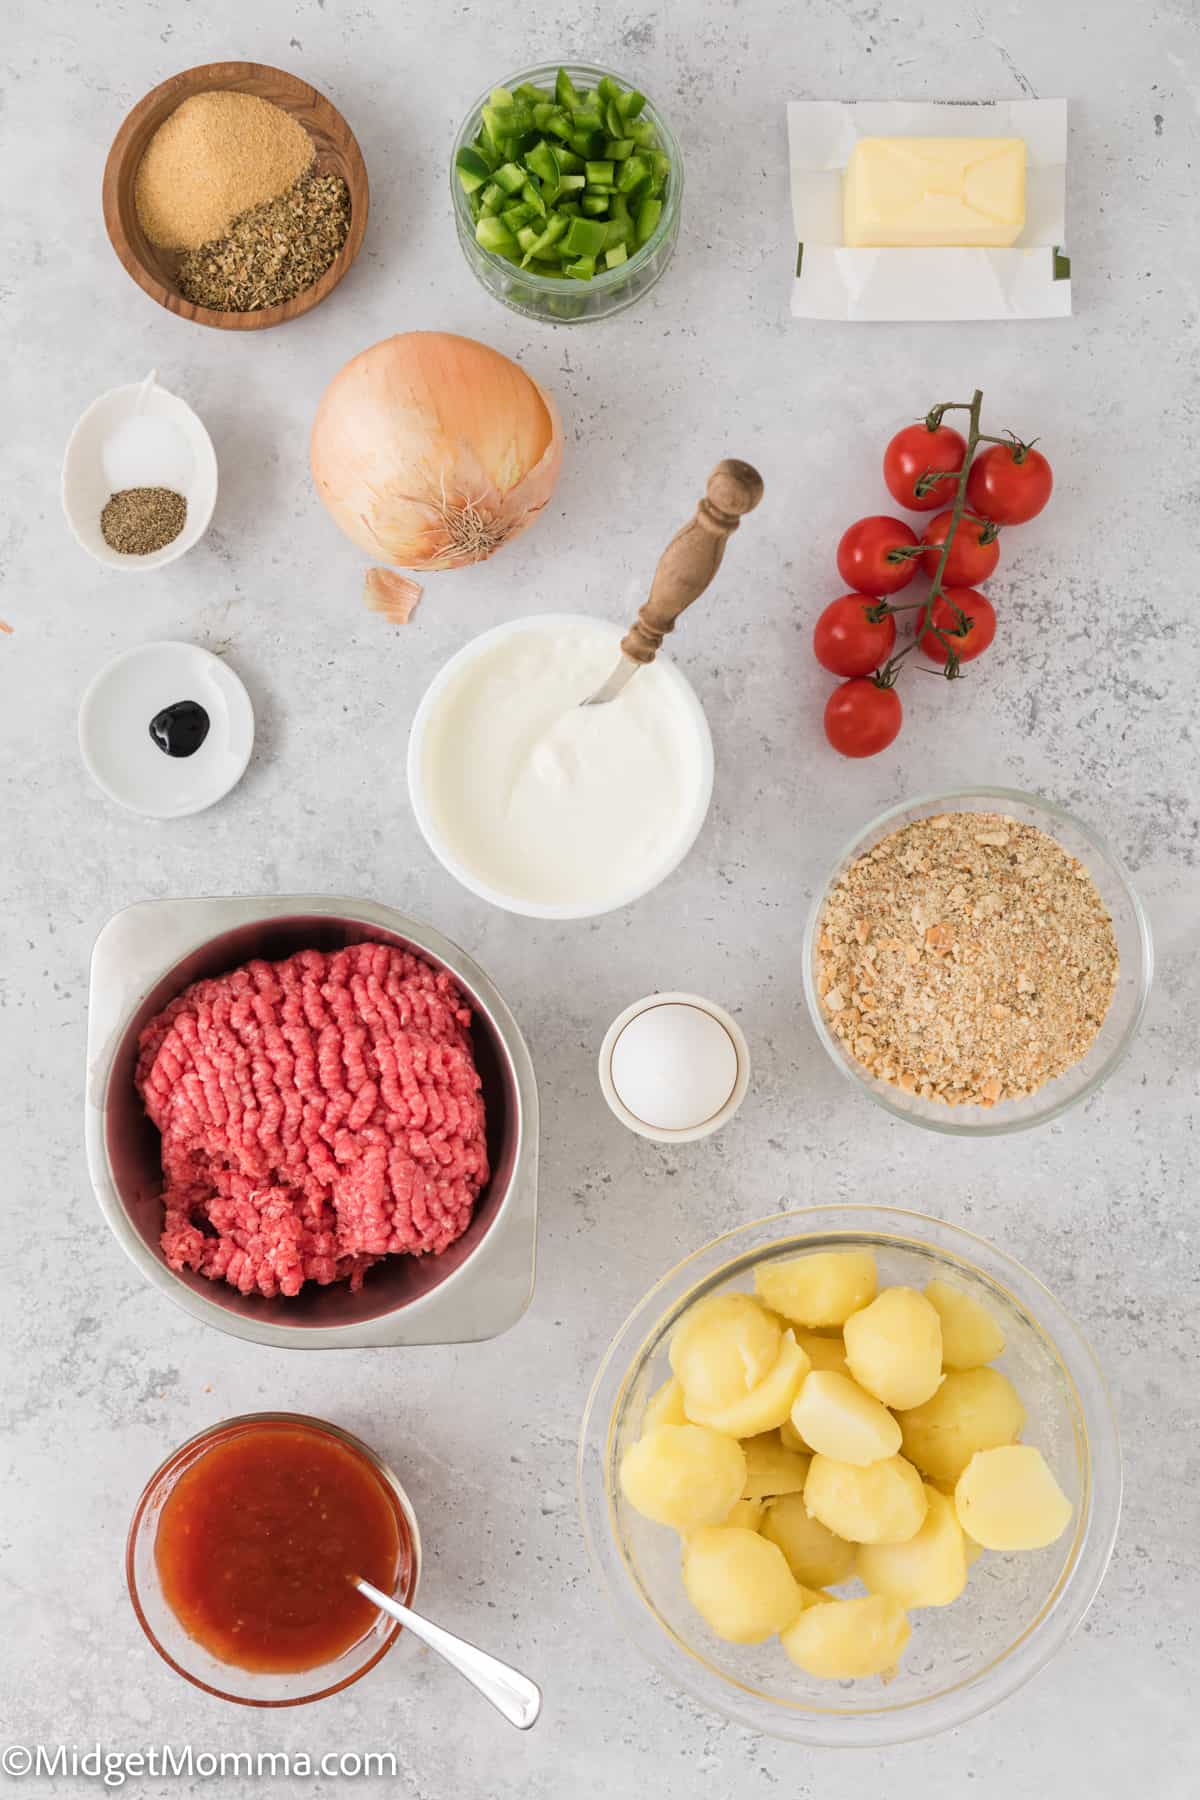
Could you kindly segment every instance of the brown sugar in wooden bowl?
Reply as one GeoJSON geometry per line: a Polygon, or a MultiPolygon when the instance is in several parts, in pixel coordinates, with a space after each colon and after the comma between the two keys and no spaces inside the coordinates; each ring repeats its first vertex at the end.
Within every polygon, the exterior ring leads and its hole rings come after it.
{"type": "Polygon", "coordinates": [[[369,204],[367,171],[356,139],[338,110],[311,86],[284,71],[269,66],[245,62],[224,62],[198,66],[164,81],[145,96],[126,117],[112,144],[103,178],[103,211],[109,238],[124,268],[143,290],[168,311],[206,326],[230,330],[262,330],[303,315],[321,303],[343,278],[358,254],[366,228],[369,204]],[[148,241],[140,223],[135,196],[136,174],[151,138],[172,112],[191,96],[216,90],[249,94],[273,103],[297,119],[315,144],[315,173],[340,175],[349,189],[351,213],[347,238],[332,264],[313,285],[284,303],[245,312],[215,310],[194,304],[180,293],[174,281],[181,253],[157,248],[148,241]]]}

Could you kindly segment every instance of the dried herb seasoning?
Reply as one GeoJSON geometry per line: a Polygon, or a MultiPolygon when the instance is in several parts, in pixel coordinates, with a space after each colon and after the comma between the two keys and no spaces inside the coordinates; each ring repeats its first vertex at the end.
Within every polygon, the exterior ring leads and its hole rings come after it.
{"type": "Polygon", "coordinates": [[[275,199],[250,210],[237,219],[226,237],[185,255],[176,280],[181,294],[194,304],[213,310],[240,312],[254,311],[286,302],[311,287],[330,267],[346,240],[350,222],[350,191],[341,176],[306,174],[275,199]]]}
{"type": "Polygon", "coordinates": [[[177,538],[186,523],[187,501],[182,495],[167,487],[139,487],[121,490],[111,496],[101,512],[101,532],[106,544],[117,552],[136,556],[150,554],[165,547],[177,538]]]}

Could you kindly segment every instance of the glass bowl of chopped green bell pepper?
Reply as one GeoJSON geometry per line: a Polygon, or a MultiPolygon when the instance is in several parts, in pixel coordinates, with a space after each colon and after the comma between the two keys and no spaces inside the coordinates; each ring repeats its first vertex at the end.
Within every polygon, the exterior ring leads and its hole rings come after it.
{"type": "Polygon", "coordinates": [[[658,108],[629,80],[589,64],[543,64],[517,73],[480,97],[468,114],[455,143],[450,173],[456,227],[465,258],[482,285],[496,298],[521,314],[551,322],[578,323],[606,317],[636,302],[662,276],[677,242],[683,187],[683,166],[678,144],[658,108]]]}

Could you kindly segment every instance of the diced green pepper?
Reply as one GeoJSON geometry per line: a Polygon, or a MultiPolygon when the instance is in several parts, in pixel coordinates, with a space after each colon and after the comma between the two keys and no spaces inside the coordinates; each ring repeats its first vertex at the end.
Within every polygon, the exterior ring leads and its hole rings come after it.
{"type": "Polygon", "coordinates": [[[551,215],[546,222],[545,228],[532,246],[525,251],[522,261],[527,262],[536,256],[540,256],[560,239],[567,231],[570,225],[577,223],[561,215],[551,215]]]}
{"type": "Polygon", "coordinates": [[[476,226],[476,238],[481,247],[495,254],[515,258],[519,249],[519,242],[498,217],[485,216],[480,218],[476,226]]]}
{"type": "Polygon", "coordinates": [[[534,206],[527,202],[522,202],[504,209],[499,216],[508,229],[515,234],[520,228],[529,224],[537,215],[534,206]]]}
{"type": "Polygon", "coordinates": [[[522,199],[531,206],[538,217],[544,219],[547,214],[547,207],[536,177],[531,176],[525,183],[522,189],[522,199]]]}
{"type": "MultiPolygon", "coordinates": [[[[594,88],[579,86],[560,68],[553,89],[525,81],[512,90],[496,87],[483,107],[475,141],[456,152],[455,165],[481,247],[519,264],[535,278],[566,275],[584,284],[602,270],[620,268],[658,229],[671,167],[652,120],[642,116],[646,98],[634,89],[626,94],[612,76],[601,77],[594,88]]],[[[546,303],[563,317],[577,315],[579,303],[546,303]]]]}
{"type": "Polygon", "coordinates": [[[651,166],[648,160],[639,152],[632,155],[621,164],[617,184],[618,193],[628,194],[651,175],[651,166]]]}
{"type": "Polygon", "coordinates": [[[658,225],[662,212],[663,203],[659,198],[647,197],[642,201],[638,211],[636,227],[637,244],[641,246],[651,238],[658,225]]]}
{"type": "Polygon", "coordinates": [[[543,140],[525,155],[525,168],[549,186],[551,192],[555,191],[558,184],[560,172],[553,150],[547,142],[543,140]]]}
{"type": "Polygon", "coordinates": [[[607,228],[600,222],[579,217],[571,221],[563,242],[564,250],[574,256],[595,256],[606,247],[607,228]]]}
{"type": "Polygon", "coordinates": [[[477,150],[469,146],[464,146],[456,153],[456,166],[461,184],[467,193],[471,193],[488,181],[490,173],[489,166],[477,150]]]}

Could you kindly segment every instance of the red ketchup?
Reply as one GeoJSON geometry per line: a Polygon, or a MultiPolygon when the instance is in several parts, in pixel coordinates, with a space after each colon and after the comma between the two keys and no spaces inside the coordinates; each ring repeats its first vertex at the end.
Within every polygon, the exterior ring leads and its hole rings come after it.
{"type": "Polygon", "coordinates": [[[397,1503],[381,1476],[360,1452],[337,1437],[298,1422],[263,1422],[249,1426],[201,1454],[177,1481],[163,1505],[155,1539],[155,1557],[164,1598],[188,1634],[220,1661],[252,1672],[300,1672],[332,1661],[367,1634],[378,1610],[352,1586],[357,1574],[389,1594],[411,1559],[411,1547],[397,1503]]]}

